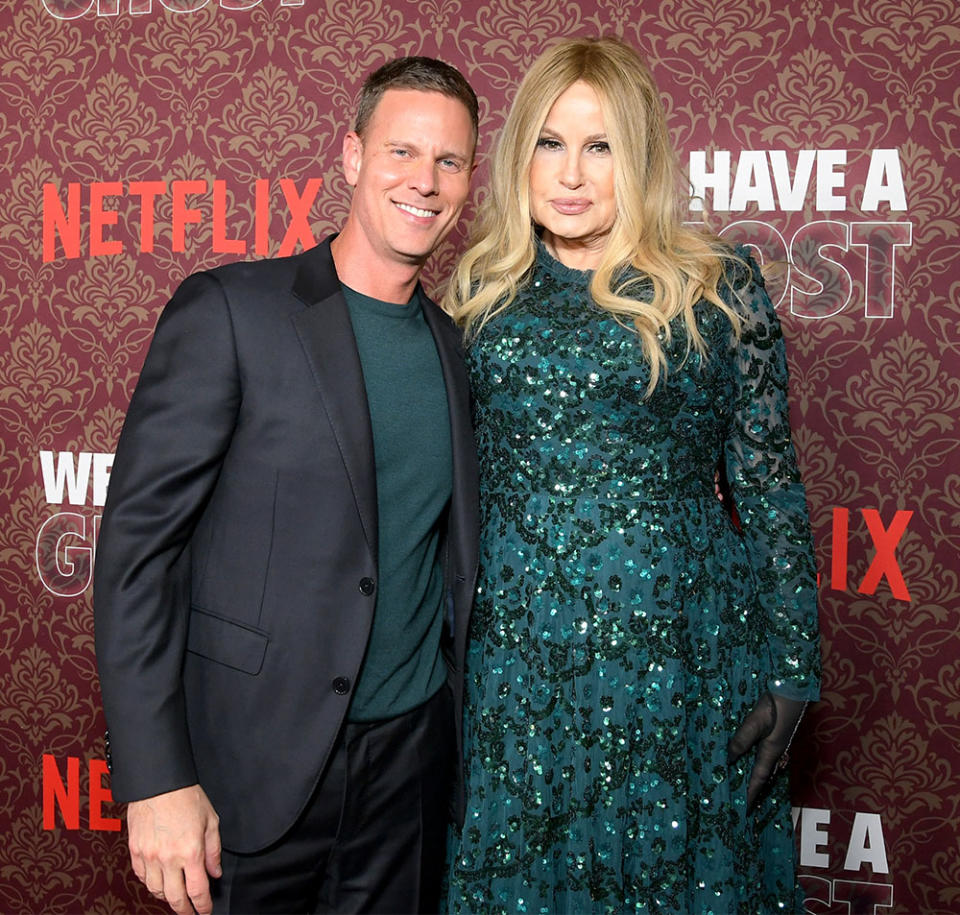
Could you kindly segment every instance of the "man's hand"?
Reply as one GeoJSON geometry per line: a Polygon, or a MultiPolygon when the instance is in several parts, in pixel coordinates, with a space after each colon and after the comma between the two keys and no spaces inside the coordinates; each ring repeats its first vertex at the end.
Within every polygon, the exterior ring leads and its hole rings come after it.
{"type": "Polygon", "coordinates": [[[208,876],[217,877],[221,875],[220,857],[221,849],[218,825],[219,819],[202,788],[198,784],[129,803],[127,811],[128,841],[134,873],[154,896],[165,900],[178,915],[208,915],[213,909],[208,876]]]}

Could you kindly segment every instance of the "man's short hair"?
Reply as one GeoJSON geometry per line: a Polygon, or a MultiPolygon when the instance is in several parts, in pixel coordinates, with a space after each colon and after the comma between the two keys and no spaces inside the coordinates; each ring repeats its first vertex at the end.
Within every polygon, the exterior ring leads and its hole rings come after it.
{"type": "Polygon", "coordinates": [[[464,76],[454,67],[439,60],[423,56],[406,56],[388,62],[368,76],[361,90],[354,130],[362,138],[376,107],[384,93],[391,89],[406,89],[437,92],[460,101],[470,114],[475,140],[478,135],[478,103],[476,95],[464,76]]]}

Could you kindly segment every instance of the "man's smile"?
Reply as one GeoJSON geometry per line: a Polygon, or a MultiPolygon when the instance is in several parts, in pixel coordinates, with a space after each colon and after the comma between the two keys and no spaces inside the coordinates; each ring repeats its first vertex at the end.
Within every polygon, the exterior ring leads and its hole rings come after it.
{"type": "Polygon", "coordinates": [[[415,216],[422,217],[433,217],[438,215],[439,211],[427,209],[423,209],[410,204],[399,202],[395,202],[395,205],[399,208],[415,216]]]}

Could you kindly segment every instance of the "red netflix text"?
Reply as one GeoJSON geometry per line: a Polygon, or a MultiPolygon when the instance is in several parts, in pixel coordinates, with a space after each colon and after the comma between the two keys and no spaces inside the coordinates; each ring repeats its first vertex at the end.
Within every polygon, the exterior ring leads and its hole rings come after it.
{"type": "MultiPolygon", "coordinates": [[[[856,588],[857,592],[870,595],[875,594],[882,580],[886,579],[893,597],[905,601],[912,601],[895,551],[902,539],[913,514],[911,510],[897,510],[888,523],[884,523],[876,509],[862,509],[861,514],[873,546],[876,552],[863,579],[856,588]]],[[[832,521],[832,552],[830,568],[830,586],[832,590],[847,591],[849,586],[849,554],[851,513],[849,509],[834,507],[832,521]]]]}
{"type": "MultiPolygon", "coordinates": [[[[43,829],[48,830],[56,829],[56,811],[58,807],[65,829],[76,830],[80,828],[80,772],[81,760],[77,757],[67,757],[66,783],[61,774],[56,758],[49,754],[43,754],[42,766],[43,829]]],[[[88,763],[89,785],[88,797],[89,801],[88,828],[95,831],[120,831],[121,823],[119,818],[104,816],[103,803],[112,803],[112,793],[103,783],[103,777],[109,771],[106,762],[101,759],[90,759],[88,763]]]]}
{"type": "MultiPolygon", "coordinates": [[[[84,188],[78,181],[67,184],[65,203],[58,185],[48,182],[43,185],[42,249],[44,262],[50,262],[58,256],[58,239],[63,256],[69,258],[121,255],[133,239],[124,240],[120,222],[120,211],[116,204],[107,205],[118,198],[132,198],[139,211],[139,242],[134,247],[139,253],[152,253],[158,234],[168,238],[172,252],[185,252],[188,225],[210,224],[212,252],[245,256],[249,252],[264,256],[269,254],[272,215],[270,179],[257,179],[254,188],[252,239],[233,236],[234,229],[227,224],[227,183],[223,180],[166,180],[94,182],[84,188]],[[170,223],[157,223],[158,201],[170,201],[170,223]],[[85,250],[83,226],[88,226],[85,250]]],[[[292,255],[298,242],[306,249],[316,244],[309,222],[310,211],[322,185],[322,178],[309,178],[300,192],[292,179],[280,178],[279,183],[287,216],[285,233],[280,243],[278,256],[292,255]]]]}

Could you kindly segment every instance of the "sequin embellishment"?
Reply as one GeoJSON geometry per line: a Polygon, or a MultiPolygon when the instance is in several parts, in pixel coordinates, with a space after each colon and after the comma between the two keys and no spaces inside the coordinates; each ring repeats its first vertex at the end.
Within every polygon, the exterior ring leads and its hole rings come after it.
{"type": "Polygon", "coordinates": [[[678,324],[667,347],[669,374],[648,400],[644,394],[649,376],[636,336],[588,301],[588,275],[559,265],[540,247],[533,279],[512,305],[488,325],[468,352],[481,471],[483,530],[480,578],[470,635],[465,716],[467,812],[463,830],[452,840],[449,909],[458,912],[610,912],[669,913],[792,912],[797,905],[788,801],[781,783],[755,814],[744,811],[746,765],[726,766],[726,742],[763,690],[772,685],[794,698],[816,698],[819,674],[814,567],[805,506],[787,423],[785,360],[780,330],[758,272],[731,267],[744,323],[739,342],[721,312],[703,303],[697,306],[699,326],[710,347],[708,359],[684,358],[683,331],[678,324]],[[713,492],[714,470],[724,460],[744,530],[737,532],[713,492]]]}

